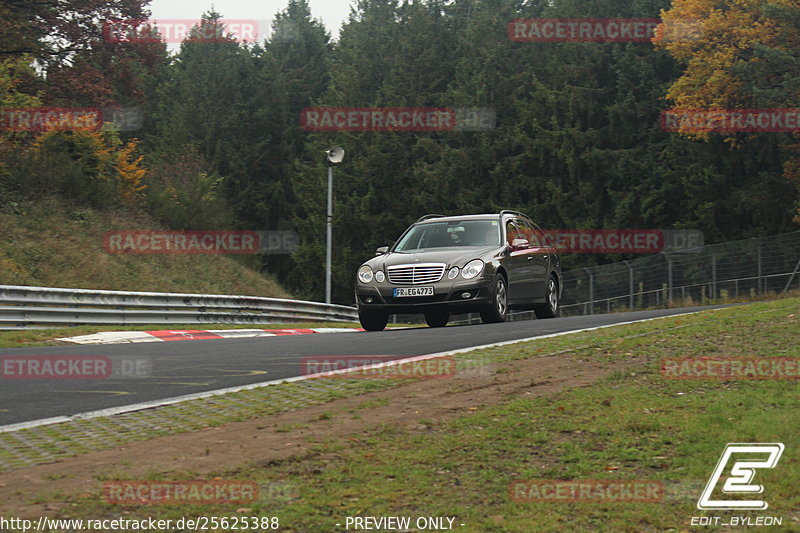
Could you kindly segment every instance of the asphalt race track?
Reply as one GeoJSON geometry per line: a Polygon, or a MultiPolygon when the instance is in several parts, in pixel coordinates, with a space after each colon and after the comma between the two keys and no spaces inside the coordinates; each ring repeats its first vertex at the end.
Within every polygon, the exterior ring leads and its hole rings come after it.
{"type": "Polygon", "coordinates": [[[16,379],[4,374],[0,379],[0,426],[80,413],[232,387],[288,378],[304,374],[302,359],[311,356],[389,356],[395,358],[430,354],[512,340],[722,307],[709,306],[513,322],[485,325],[454,326],[443,328],[420,328],[396,330],[240,339],[203,340],[86,346],[62,346],[0,350],[0,359],[10,356],[42,357],[59,356],[110,358],[117,369],[126,364],[131,376],[94,379],[16,379]]]}

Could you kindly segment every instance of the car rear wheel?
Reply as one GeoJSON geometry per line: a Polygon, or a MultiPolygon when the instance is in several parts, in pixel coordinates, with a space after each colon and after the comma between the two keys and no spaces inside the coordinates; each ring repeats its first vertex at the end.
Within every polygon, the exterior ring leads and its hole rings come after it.
{"type": "Polygon", "coordinates": [[[534,310],[537,318],[554,318],[558,315],[560,310],[558,292],[558,284],[554,276],[552,274],[547,282],[546,293],[546,301],[542,304],[534,304],[534,310]]]}
{"type": "Polygon", "coordinates": [[[363,328],[367,331],[379,331],[384,330],[388,322],[388,313],[376,311],[359,311],[359,320],[363,328]]]}
{"type": "Polygon", "coordinates": [[[508,309],[508,291],[506,279],[502,274],[498,273],[495,277],[493,288],[493,298],[492,307],[481,312],[481,319],[483,323],[492,323],[503,322],[507,319],[508,309]]]}
{"type": "Polygon", "coordinates": [[[445,311],[440,311],[436,312],[425,313],[425,318],[426,324],[430,327],[442,327],[446,326],[449,320],[449,313],[445,311]]]}

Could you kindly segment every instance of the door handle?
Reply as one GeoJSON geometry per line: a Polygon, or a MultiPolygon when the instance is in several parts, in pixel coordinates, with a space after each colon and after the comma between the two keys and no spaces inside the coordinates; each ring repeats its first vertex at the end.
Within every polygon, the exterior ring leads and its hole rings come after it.
{"type": "Polygon", "coordinates": [[[533,261],[533,259],[534,259],[532,255],[528,255],[528,261],[533,261]]]}

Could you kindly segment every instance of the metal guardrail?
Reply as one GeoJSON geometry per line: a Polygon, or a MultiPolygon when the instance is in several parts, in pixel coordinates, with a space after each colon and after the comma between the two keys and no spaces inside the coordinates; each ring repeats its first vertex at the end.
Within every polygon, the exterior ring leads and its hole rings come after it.
{"type": "Polygon", "coordinates": [[[285,299],[239,296],[93,290],[0,285],[0,329],[10,329],[52,325],[72,325],[85,324],[108,325],[161,324],[251,324],[287,321],[358,321],[358,314],[354,307],[285,299]]]}

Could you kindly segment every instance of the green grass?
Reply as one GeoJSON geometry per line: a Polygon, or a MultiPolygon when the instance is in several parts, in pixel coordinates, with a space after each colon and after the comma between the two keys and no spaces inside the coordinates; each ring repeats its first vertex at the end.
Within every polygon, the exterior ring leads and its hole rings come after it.
{"type": "Polygon", "coordinates": [[[278,297],[290,296],[273,278],[258,273],[258,256],[175,255],[117,255],[104,252],[103,237],[106,232],[117,230],[162,230],[155,221],[140,212],[120,210],[100,211],[71,205],[61,199],[51,198],[0,208],[0,284],[74,288],[141,291],[145,287],[150,291],[278,297]]]}
{"type": "MultiPolygon", "coordinates": [[[[293,488],[291,497],[263,501],[248,507],[247,515],[279,515],[282,531],[311,532],[336,531],[346,516],[455,516],[458,532],[596,531],[690,531],[689,519],[697,515],[733,516],[729,511],[701,512],[694,506],[727,442],[784,442],[786,449],[777,469],[756,473],[771,507],[765,512],[739,512],[734,514],[782,516],[784,525],[768,531],[797,531],[800,527],[800,433],[797,428],[800,399],[798,381],[669,381],[661,378],[659,362],[664,357],[714,355],[760,357],[800,357],[800,299],[789,299],[594,331],[459,355],[470,360],[509,360],[553,354],[570,354],[576,362],[609,359],[636,363],[602,380],[551,396],[529,397],[520,394],[438,425],[426,419],[426,430],[410,431],[396,425],[365,427],[357,442],[343,435],[316,446],[309,455],[255,467],[246,467],[218,474],[226,479],[247,479],[267,483],[287,483],[293,488]],[[613,480],[650,480],[664,483],[666,495],[661,503],[516,503],[509,498],[510,482],[538,479],[613,480]]],[[[133,515],[178,518],[182,516],[234,514],[235,508],[220,506],[160,506],[124,508],[103,503],[98,493],[86,498],[75,497],[65,515],[83,517],[114,516],[125,510],[133,515]]],[[[362,409],[381,405],[364,403],[362,409]]],[[[547,376],[530,376],[537,382],[547,376]]]]}

